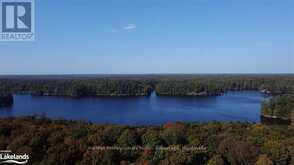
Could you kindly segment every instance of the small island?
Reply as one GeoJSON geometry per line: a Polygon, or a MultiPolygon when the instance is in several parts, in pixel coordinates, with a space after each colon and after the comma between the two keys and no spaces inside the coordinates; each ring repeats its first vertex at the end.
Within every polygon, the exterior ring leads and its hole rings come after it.
{"type": "Polygon", "coordinates": [[[13,98],[12,94],[5,93],[1,93],[3,94],[0,94],[0,107],[8,107],[13,105],[13,98]]]}

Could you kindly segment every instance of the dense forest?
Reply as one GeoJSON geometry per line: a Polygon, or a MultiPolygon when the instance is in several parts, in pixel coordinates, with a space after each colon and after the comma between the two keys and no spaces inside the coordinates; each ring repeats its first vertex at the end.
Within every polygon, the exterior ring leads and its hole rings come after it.
{"type": "Polygon", "coordinates": [[[145,96],[150,94],[152,88],[146,81],[142,80],[143,81],[137,80],[131,80],[101,79],[95,80],[1,80],[0,83],[3,89],[12,93],[29,93],[33,95],[40,96],[68,96],[73,97],[96,96],[145,96]]]}
{"type": "Polygon", "coordinates": [[[202,165],[200,164],[215,165],[229,164],[236,165],[289,165],[294,164],[294,126],[268,126],[260,124],[216,122],[202,123],[168,123],[162,126],[150,126],[134,127],[114,125],[96,125],[88,123],[58,120],[51,120],[44,117],[26,117],[24,118],[8,118],[0,120],[0,149],[8,149],[18,154],[27,153],[30,157],[29,164],[59,165],[66,164],[99,164],[103,165],[130,164],[150,165],[154,164],[167,165],[202,165]]]}
{"type": "Polygon", "coordinates": [[[220,95],[225,92],[229,90],[259,90],[269,94],[275,95],[282,94],[290,93],[294,93],[294,75],[202,75],[204,76],[192,77],[188,78],[170,77],[171,78],[160,79],[156,85],[156,92],[158,95],[177,96],[187,96],[220,95]]]}
{"type": "Polygon", "coordinates": [[[280,95],[276,96],[269,100],[264,102],[262,106],[262,109],[261,114],[265,117],[269,118],[285,120],[293,123],[294,125],[294,95],[286,94],[284,95],[280,95]]]}
{"type": "Polygon", "coordinates": [[[172,96],[201,96],[220,95],[229,90],[261,90],[269,94],[277,95],[279,94],[294,93],[294,75],[269,75],[235,75],[229,74],[227,75],[221,74],[219,75],[132,75],[126,76],[122,75],[86,76],[82,77],[52,76],[8,76],[0,77],[0,90],[10,91],[12,93],[29,93],[33,95],[60,96],[82,97],[85,96],[148,96],[154,89],[157,95],[172,96]]]}

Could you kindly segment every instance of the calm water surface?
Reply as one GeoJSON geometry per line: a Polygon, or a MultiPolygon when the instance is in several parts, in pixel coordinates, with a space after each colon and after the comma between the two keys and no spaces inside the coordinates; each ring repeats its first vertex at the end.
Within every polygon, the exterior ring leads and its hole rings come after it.
{"type": "Polygon", "coordinates": [[[183,121],[210,121],[214,120],[221,121],[239,121],[260,122],[260,113],[261,103],[265,98],[262,94],[256,91],[241,91],[236,92],[229,92],[223,96],[209,97],[159,97],[154,94],[148,97],[107,97],[89,98],[75,99],[63,97],[43,96],[42,97],[26,95],[14,95],[14,105],[9,108],[0,108],[0,117],[15,116],[25,116],[37,114],[46,114],[48,117],[57,119],[61,118],[66,119],[89,121],[96,123],[107,123],[120,124],[139,125],[160,124],[168,122],[183,121]]]}

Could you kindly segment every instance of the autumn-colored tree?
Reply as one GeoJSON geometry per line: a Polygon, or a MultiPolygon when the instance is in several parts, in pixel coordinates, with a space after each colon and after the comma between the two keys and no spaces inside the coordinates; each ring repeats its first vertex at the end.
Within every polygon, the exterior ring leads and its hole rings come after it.
{"type": "Polygon", "coordinates": [[[255,165],[273,165],[273,162],[270,160],[266,154],[261,154],[263,155],[259,155],[257,162],[256,161],[255,165]]]}
{"type": "Polygon", "coordinates": [[[254,164],[257,158],[259,152],[259,148],[244,141],[237,140],[233,138],[229,137],[231,138],[224,139],[219,145],[218,150],[221,154],[225,156],[228,162],[231,164],[241,165],[254,164]]]}

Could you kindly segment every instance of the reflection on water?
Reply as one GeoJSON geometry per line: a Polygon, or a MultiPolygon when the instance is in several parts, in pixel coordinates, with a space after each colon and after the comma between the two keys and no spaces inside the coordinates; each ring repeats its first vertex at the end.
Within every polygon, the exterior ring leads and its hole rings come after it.
{"type": "Polygon", "coordinates": [[[14,95],[15,103],[11,108],[0,108],[0,117],[15,116],[24,116],[36,114],[46,114],[46,116],[53,118],[63,118],[68,119],[89,121],[97,123],[108,123],[123,124],[138,125],[161,124],[166,122],[185,121],[210,121],[214,120],[223,121],[241,121],[260,122],[260,110],[261,102],[265,99],[263,95],[255,91],[236,91],[227,93],[223,96],[207,97],[157,97],[154,93],[148,97],[109,97],[87,98],[75,99],[63,97],[44,96],[40,97],[27,95],[14,95]]]}

